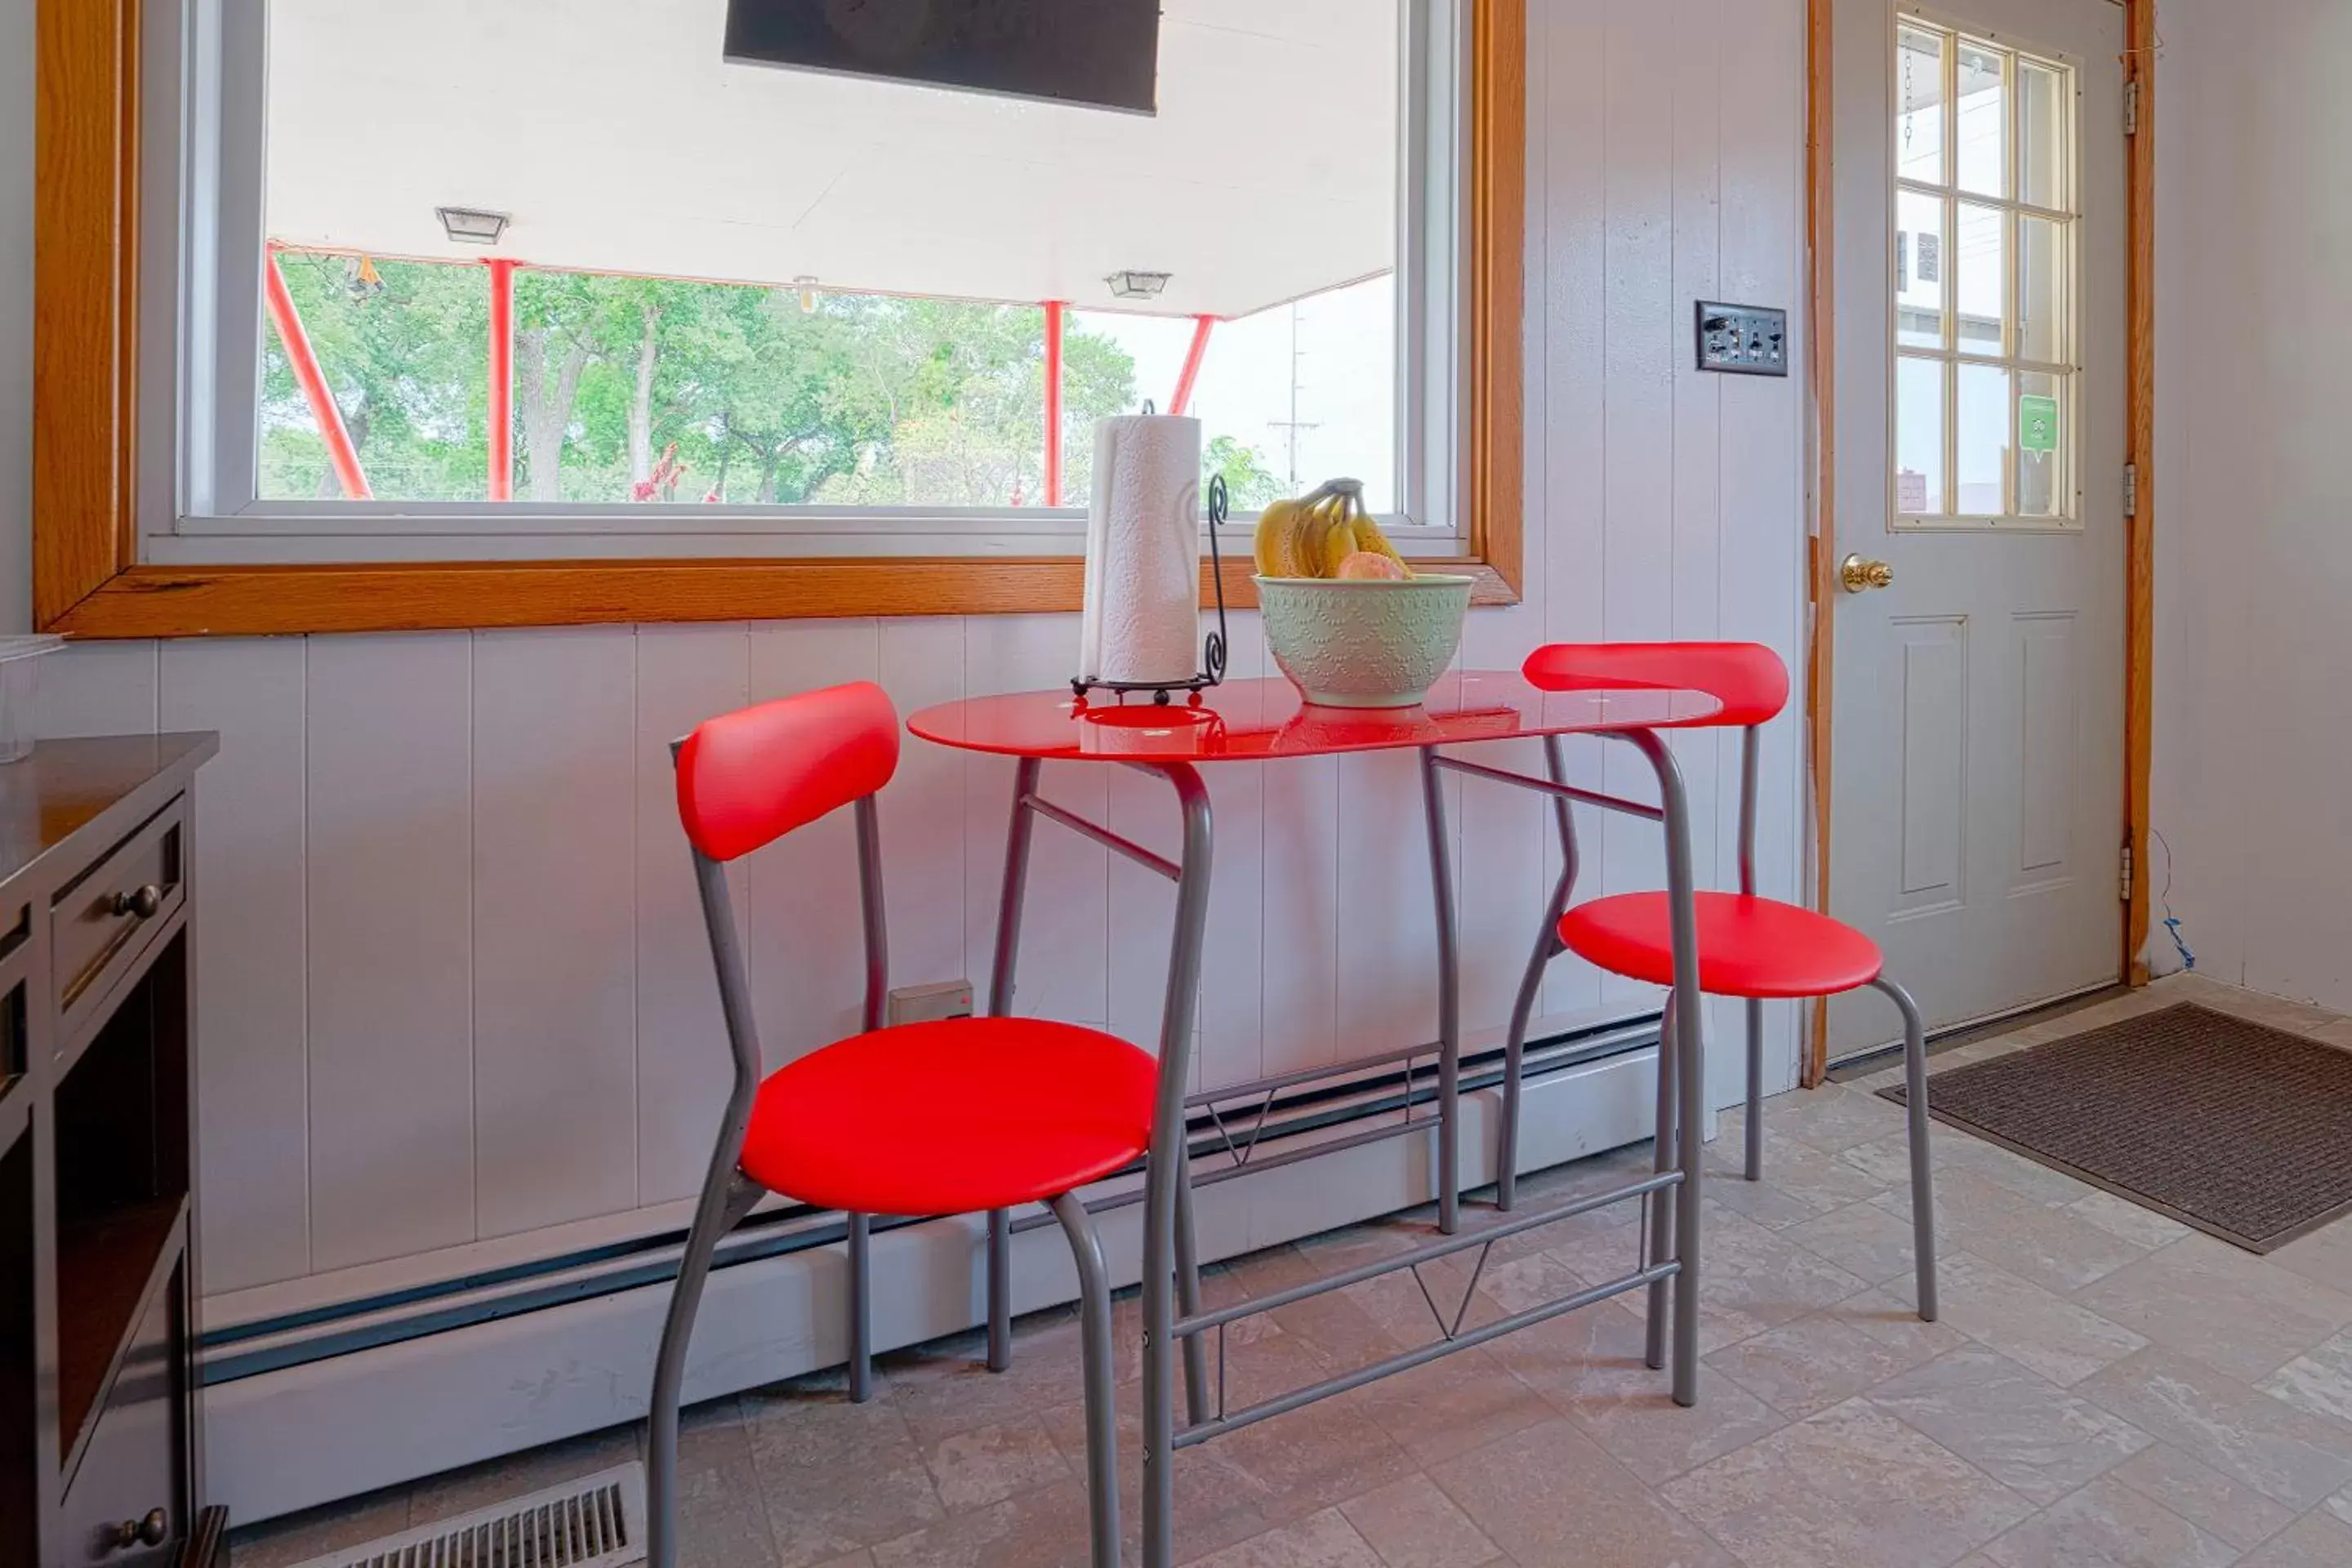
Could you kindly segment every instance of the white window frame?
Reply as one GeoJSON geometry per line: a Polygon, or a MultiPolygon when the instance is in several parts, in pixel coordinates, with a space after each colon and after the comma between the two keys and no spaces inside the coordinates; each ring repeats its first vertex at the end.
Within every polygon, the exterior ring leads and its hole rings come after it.
{"type": "MultiPolygon", "coordinates": [[[[140,558],[162,565],[554,559],[1070,555],[1083,551],[1086,509],[769,506],[730,504],[259,500],[256,496],[261,353],[267,0],[183,0],[149,8],[144,37],[144,166],[173,174],[145,181],[142,344],[154,366],[140,412],[140,558]]],[[[1397,480],[1403,509],[1382,518],[1407,555],[1456,557],[1470,548],[1465,425],[1469,406],[1470,141],[1468,79],[1472,0],[1401,0],[1402,144],[1399,164],[1397,480]]]]}
{"type": "Polygon", "coordinates": [[[1888,528],[1900,532],[1984,531],[2075,533],[2084,527],[2080,423],[2084,380],[2081,347],[2083,62],[2072,56],[2021,44],[1919,6],[1903,5],[1896,10],[1885,126],[1890,136],[1900,110],[1900,56],[1903,24],[1914,24],[1948,37],[1941,68],[1945,180],[1940,185],[1904,178],[1890,145],[1885,271],[1889,283],[1886,392],[1888,528]],[[2005,370],[2011,379],[2009,461],[2002,483],[2004,502],[2013,508],[2018,485],[2016,378],[2022,374],[2050,375],[2061,384],[2062,516],[1958,512],[1958,368],[1963,365],[2005,370]],[[1944,332],[1950,348],[1922,349],[1901,346],[1901,300],[1893,287],[1903,195],[1940,202],[1943,209],[1944,332]],[[1960,190],[1957,89],[1958,56],[1969,45],[2004,56],[2006,195],[1999,197],[1960,190]],[[1957,211],[1961,204],[1997,209],[2002,214],[2006,269],[2001,354],[1963,353],[1958,341],[1958,249],[1957,211]],[[1898,380],[1906,359],[1939,365],[1943,383],[1943,479],[1951,511],[1913,515],[1901,510],[1898,380]],[[2069,84],[2064,209],[2042,207],[2022,200],[2023,147],[2016,61],[2064,71],[2069,84]],[[2031,361],[2014,355],[2015,325],[2025,282],[2020,217],[2053,220],[2063,238],[2063,318],[2061,329],[2066,353],[2060,362],[2031,361]]]}

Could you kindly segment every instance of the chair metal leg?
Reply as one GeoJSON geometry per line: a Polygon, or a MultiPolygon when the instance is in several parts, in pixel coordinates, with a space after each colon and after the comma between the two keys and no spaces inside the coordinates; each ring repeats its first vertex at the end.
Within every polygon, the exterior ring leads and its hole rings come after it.
{"type": "MultiPolygon", "coordinates": [[[[1669,996],[1662,1017],[1656,1071],[1655,1136],[1654,1171],[1662,1173],[1674,1169],[1677,1156],[1676,1121],[1677,1084],[1675,1001],[1669,996]]],[[[1648,1287],[1645,1363],[1653,1371],[1666,1366],[1669,1316],[1669,1282],[1661,1279],[1648,1287]]],[[[1674,1254],[1674,1213],[1669,1193],[1658,1192],[1644,1199],[1650,1225],[1648,1261],[1660,1261],[1674,1254]]]]}
{"type": "Polygon", "coordinates": [[[1760,1181],[1763,1157],[1761,1116],[1763,1058],[1763,1001],[1751,998],[1746,1003],[1746,1097],[1744,1119],[1745,1157],[1745,1178],[1751,1183],[1760,1181]]]}
{"type": "Polygon", "coordinates": [[[1905,1060],[1917,1309],[1921,1320],[1933,1322],[1938,1317],[1925,1031],[1924,1022],[1916,1002],[1905,988],[1882,975],[1872,984],[1895,1004],[1903,1017],[1905,1031],[1905,1060]]]}
{"type": "Polygon", "coordinates": [[[759,1203],[764,1190],[735,1172],[721,1177],[714,1171],[702,1194],[680,1263],[658,1350],[653,1387],[647,1471],[648,1568],[677,1568],[676,1482],[680,1398],[687,1351],[716,1246],[759,1203]]]}
{"type": "Polygon", "coordinates": [[[1119,1568],[1120,1546],[1115,1395],[1116,1374],[1109,1280],[1097,1233],[1081,1200],[1066,1193],[1052,1201],[1052,1207],[1072,1247],[1076,1263],[1079,1289],[1092,1568],[1119,1568]]]}
{"type": "Polygon", "coordinates": [[[872,1391],[870,1232],[870,1216],[854,1212],[846,1216],[846,1247],[849,1278],[850,1310],[850,1349],[847,1375],[849,1397],[855,1405],[869,1402],[872,1391]]]}
{"type": "Polygon", "coordinates": [[[986,1284],[988,1323],[986,1366],[992,1373],[1003,1373],[1011,1365],[1011,1216],[1008,1210],[995,1210],[989,1213],[986,1248],[986,1284]]]}
{"type": "MultiPolygon", "coordinates": [[[[1177,1300],[1180,1314],[1189,1318],[1202,1311],[1199,1260],[1194,1224],[1193,1195],[1189,1165],[1189,1150],[1180,1147],[1177,1179],[1175,1237],[1177,1262],[1177,1300]]],[[[1182,1359],[1186,1387],[1188,1424],[1200,1424],[1210,1417],[1206,1345],[1201,1335],[1188,1336],[1182,1341],[1182,1359]]]]}

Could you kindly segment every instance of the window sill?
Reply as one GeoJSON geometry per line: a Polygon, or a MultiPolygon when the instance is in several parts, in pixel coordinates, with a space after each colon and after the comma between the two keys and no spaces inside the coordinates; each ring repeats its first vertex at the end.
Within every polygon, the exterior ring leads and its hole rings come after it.
{"type": "MultiPolygon", "coordinates": [[[[1076,612],[1081,607],[1083,563],[1073,556],[1011,558],[746,559],[174,566],[145,563],[121,571],[47,624],[47,629],[83,639],[516,627],[562,625],[1076,612]]],[[[1519,602],[1517,585],[1492,564],[1464,558],[1425,563],[1474,574],[1473,605],[1505,605],[1519,602]]],[[[1249,563],[1228,561],[1224,568],[1225,602],[1233,608],[1255,608],[1256,602],[1249,563]]]]}

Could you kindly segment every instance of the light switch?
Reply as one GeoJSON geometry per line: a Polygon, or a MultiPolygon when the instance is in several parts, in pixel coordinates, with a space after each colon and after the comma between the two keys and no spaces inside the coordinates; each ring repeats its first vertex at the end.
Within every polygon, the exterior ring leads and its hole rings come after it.
{"type": "Polygon", "coordinates": [[[1785,310],[1738,305],[1701,300],[1695,307],[1696,365],[1699,370],[1769,376],[1787,376],[1790,354],[1785,310]]]}

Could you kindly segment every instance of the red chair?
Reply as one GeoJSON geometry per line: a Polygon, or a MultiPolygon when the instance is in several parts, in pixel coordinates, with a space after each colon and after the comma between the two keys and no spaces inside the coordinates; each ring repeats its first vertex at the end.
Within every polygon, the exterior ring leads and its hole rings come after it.
{"type": "MultiPolygon", "coordinates": [[[[1923,1020],[1908,992],[1883,974],[1880,951],[1864,934],[1813,910],[1756,896],[1755,849],[1761,727],[1783,710],[1790,691],[1787,670],[1772,649],[1750,643],[1645,643],[1548,646],[1531,654],[1523,669],[1529,682],[1549,690],[1650,688],[1701,690],[1718,700],[1720,711],[1679,727],[1737,727],[1742,735],[1738,893],[1698,892],[1696,910],[1701,991],[1747,1000],[1745,1173],[1750,1182],[1761,1176],[1762,1005],[1768,999],[1811,998],[1873,986],[1895,1002],[1904,1024],[1917,1303],[1924,1321],[1937,1317],[1923,1020]]],[[[1565,800],[1556,803],[1564,866],[1518,997],[1507,1042],[1505,1105],[1498,1173],[1498,1204],[1510,1208],[1517,1158],[1520,1068],[1528,1026],[1545,965],[1570,951],[1610,972],[1671,987],[1673,962],[1667,899],[1663,891],[1615,895],[1569,908],[1578,868],[1573,824],[1565,800]]],[[[1670,1169],[1676,1100],[1673,1055],[1659,1051],[1657,1169],[1670,1169]]],[[[1669,1256],[1672,1245],[1673,1205],[1652,1205],[1653,1257],[1669,1256]]],[[[1651,1365],[1662,1364],[1664,1292],[1653,1286],[1650,1318],[1651,1365]]],[[[1554,783],[1564,783],[1556,747],[1549,756],[1554,783]]],[[[1670,995],[1662,1038],[1672,1038],[1674,1021],[1670,995]]]]}
{"type": "Polygon", "coordinates": [[[675,1568],[678,1408],[687,1348],[717,1243],[769,1192],[846,1214],[852,1299],[851,1393],[861,1400],[868,1390],[867,1216],[969,1214],[1039,1202],[1051,1205],[1076,1257],[1080,1295],[1094,1567],[1118,1568],[1119,1534],[1115,1460],[1114,1370],[1108,1279],[1093,1224],[1074,1191],[1134,1163],[1148,1147],[1157,1067],[1152,1056],[1108,1034],[1065,1024],[1004,1017],[955,1019],[883,1029],[887,944],[876,795],[893,776],[900,751],[897,714],[880,688],[860,682],[766,703],[708,721],[674,748],[679,812],[695,865],[734,1066],[734,1082],[666,1318],[653,1384],[649,1472],[649,1558],[652,1568],[675,1568]],[[855,808],[866,964],[865,1032],[821,1048],[765,1078],[724,865],[845,805],[855,808]]]}

